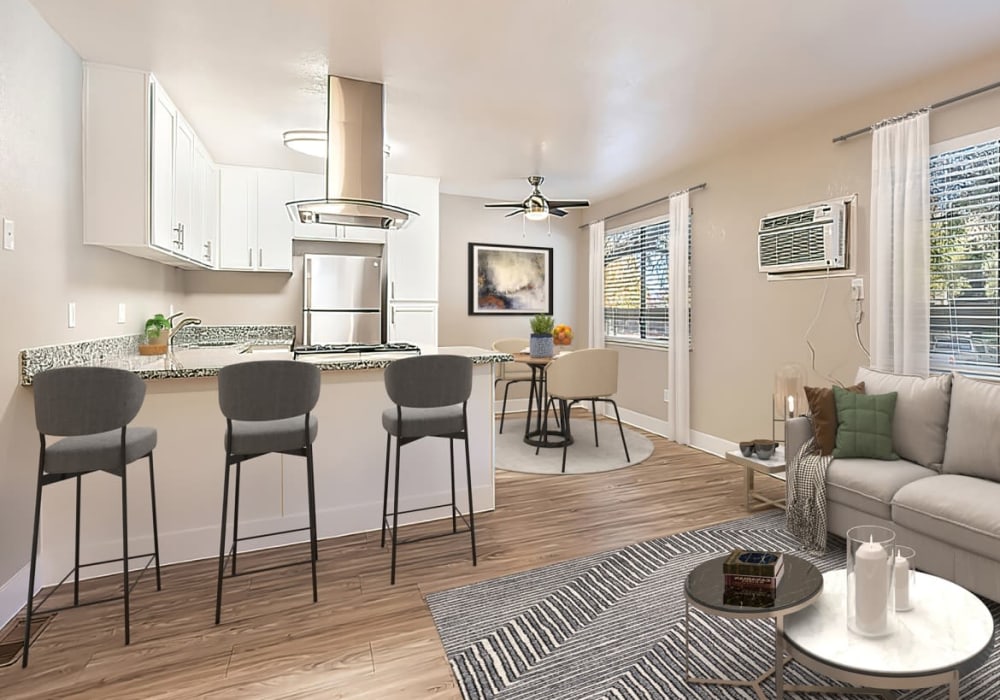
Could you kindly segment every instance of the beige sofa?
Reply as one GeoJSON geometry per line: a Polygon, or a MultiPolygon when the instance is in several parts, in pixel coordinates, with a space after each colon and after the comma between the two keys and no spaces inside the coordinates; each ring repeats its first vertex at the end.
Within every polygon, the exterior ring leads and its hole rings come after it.
{"type": "MultiPolygon", "coordinates": [[[[957,374],[934,376],[926,379],[888,374],[860,369],[855,382],[865,381],[865,394],[898,393],[892,428],[893,449],[901,459],[888,461],[868,459],[833,459],[827,474],[828,531],[843,537],[850,527],[865,524],[885,525],[897,532],[897,542],[916,548],[917,568],[951,580],[976,593],[1000,602],[1000,384],[975,380],[957,374]]],[[[792,418],[786,425],[786,454],[793,455],[812,434],[808,418],[792,418]]]]}

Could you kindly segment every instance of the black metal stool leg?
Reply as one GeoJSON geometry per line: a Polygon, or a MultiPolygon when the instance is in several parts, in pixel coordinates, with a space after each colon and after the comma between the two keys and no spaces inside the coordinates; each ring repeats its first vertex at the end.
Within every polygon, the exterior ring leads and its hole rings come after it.
{"type": "Polygon", "coordinates": [[[381,531],[381,547],[385,547],[385,541],[387,517],[389,478],[390,457],[391,447],[391,436],[387,431],[385,468],[382,518],[381,531]]]}
{"type": "Polygon", "coordinates": [[[309,510],[312,578],[313,596],[313,601],[315,604],[318,600],[317,565],[318,552],[316,518],[315,497],[315,488],[312,445],[309,444],[306,451],[309,510]]]}
{"type": "Polygon", "coordinates": [[[502,435],[504,423],[509,390],[512,382],[507,382],[505,385],[504,397],[502,405],[501,422],[499,432],[502,435]]]}
{"type": "Polygon", "coordinates": [[[591,403],[593,423],[595,440],[595,446],[599,446],[598,431],[597,423],[596,404],[596,400],[592,400],[591,403]]]}
{"type": "Polygon", "coordinates": [[[465,449],[467,481],[469,516],[469,527],[472,547],[473,565],[477,566],[477,560],[474,519],[473,494],[471,476],[471,466],[467,422],[467,407],[463,404],[463,428],[465,449]]]}
{"type": "Polygon", "coordinates": [[[82,483],[82,475],[78,474],[76,477],[75,528],[74,569],[74,606],[79,606],[79,579],[80,557],[80,535],[82,483]]]}
{"type": "Polygon", "coordinates": [[[122,514],[122,536],[123,558],[123,589],[125,626],[125,645],[130,645],[130,608],[128,538],[127,513],[127,466],[123,464],[121,476],[122,514]]]}
{"type": "Polygon", "coordinates": [[[35,579],[40,520],[40,512],[43,481],[43,458],[45,446],[44,436],[41,437],[42,445],[42,457],[40,455],[36,493],[30,568],[29,573],[29,583],[27,597],[24,642],[22,654],[22,669],[27,666],[29,653],[35,579]]]}
{"type": "Polygon", "coordinates": [[[236,576],[238,546],[238,527],[241,472],[241,462],[236,462],[236,470],[234,492],[234,521],[232,550],[231,575],[236,576]]]}
{"type": "Polygon", "coordinates": [[[453,528],[453,533],[457,533],[456,502],[455,479],[454,441],[454,438],[449,438],[450,468],[451,492],[451,513],[453,528]]]}
{"type": "Polygon", "coordinates": [[[158,541],[158,527],[156,505],[156,499],[154,475],[153,460],[153,455],[151,451],[148,457],[151,500],[152,523],[153,529],[153,539],[155,563],[156,583],[157,591],[161,590],[161,583],[160,560],[158,541]]]}
{"type": "Polygon", "coordinates": [[[220,543],[217,588],[217,595],[215,619],[215,624],[219,624],[221,617],[221,607],[225,556],[227,513],[230,471],[231,467],[229,463],[227,454],[224,481],[222,515],[220,533],[220,543]]]}
{"type": "Polygon", "coordinates": [[[391,575],[391,585],[395,584],[395,574],[397,554],[398,511],[399,491],[400,453],[401,441],[398,435],[396,441],[395,460],[394,495],[394,502],[392,532],[391,575]]]}

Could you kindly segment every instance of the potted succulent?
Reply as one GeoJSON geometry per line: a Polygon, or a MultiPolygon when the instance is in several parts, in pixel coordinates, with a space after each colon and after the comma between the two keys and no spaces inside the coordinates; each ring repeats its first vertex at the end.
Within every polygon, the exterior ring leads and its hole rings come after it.
{"type": "Polygon", "coordinates": [[[554,355],[553,338],[554,319],[551,316],[540,314],[532,317],[530,324],[531,328],[530,343],[530,355],[533,357],[550,357],[554,355]]]}
{"type": "Polygon", "coordinates": [[[139,346],[140,354],[154,355],[159,354],[166,354],[170,330],[172,325],[170,319],[161,314],[157,314],[153,317],[146,320],[144,331],[145,343],[139,346]]]}

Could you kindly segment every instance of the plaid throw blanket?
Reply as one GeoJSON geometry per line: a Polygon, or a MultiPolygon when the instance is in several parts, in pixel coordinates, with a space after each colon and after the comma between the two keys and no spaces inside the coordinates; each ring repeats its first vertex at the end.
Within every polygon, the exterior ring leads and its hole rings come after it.
{"type": "Polygon", "coordinates": [[[826,550],[827,534],[826,490],[826,472],[833,459],[832,455],[822,455],[814,439],[810,438],[791,459],[787,466],[786,474],[793,475],[786,483],[787,508],[786,512],[787,528],[803,545],[804,549],[813,552],[822,552],[826,550]]]}

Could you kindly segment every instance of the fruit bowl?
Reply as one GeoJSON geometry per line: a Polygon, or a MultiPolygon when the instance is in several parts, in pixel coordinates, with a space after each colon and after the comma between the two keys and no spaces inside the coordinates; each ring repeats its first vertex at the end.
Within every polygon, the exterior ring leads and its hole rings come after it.
{"type": "Polygon", "coordinates": [[[553,337],[553,344],[561,346],[566,346],[570,345],[573,339],[573,332],[571,327],[565,324],[557,324],[553,329],[552,335],[553,337]]]}

